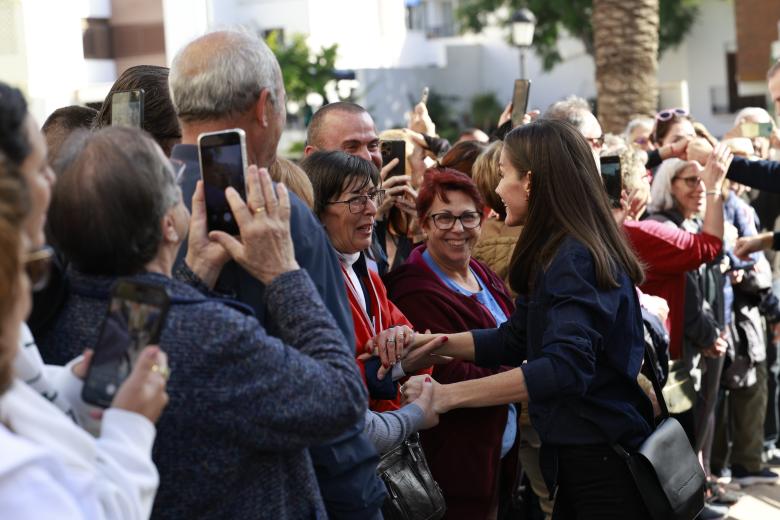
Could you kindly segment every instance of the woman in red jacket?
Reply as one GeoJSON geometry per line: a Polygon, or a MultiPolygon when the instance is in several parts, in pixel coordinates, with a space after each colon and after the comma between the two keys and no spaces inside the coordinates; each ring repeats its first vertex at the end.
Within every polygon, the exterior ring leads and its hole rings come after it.
{"type": "Polygon", "coordinates": [[[371,246],[377,209],[382,202],[384,190],[379,189],[379,172],[371,162],[339,151],[314,152],[302,161],[301,166],[310,178],[314,193],[314,212],[321,221],[340,261],[345,287],[348,294],[355,332],[355,354],[369,392],[369,409],[379,412],[400,409],[400,402],[397,381],[405,378],[407,374],[431,372],[427,364],[419,366],[409,357],[400,362],[403,347],[410,343],[414,334],[411,324],[397,307],[388,300],[386,290],[375,266],[363,252],[371,246]],[[370,356],[375,343],[385,345],[394,353],[397,347],[396,363],[391,370],[392,377],[377,378],[380,359],[370,356]]]}
{"type": "MultiPolygon", "coordinates": [[[[418,216],[427,239],[425,244],[413,250],[406,263],[386,275],[385,280],[390,298],[412,322],[417,330],[429,329],[437,333],[452,333],[484,328],[494,328],[504,322],[515,308],[502,280],[483,264],[471,257],[471,252],[479,237],[484,203],[475,183],[464,174],[452,169],[428,169],[419,192],[417,204],[418,216]]],[[[499,474],[502,469],[513,478],[516,459],[513,447],[517,431],[517,411],[513,404],[482,408],[457,410],[441,416],[439,426],[421,433],[422,442],[433,476],[442,488],[447,504],[446,519],[495,519],[499,500],[499,474]]],[[[441,383],[451,383],[493,375],[502,369],[481,368],[470,362],[457,360],[434,367],[434,378],[441,383]]]]}

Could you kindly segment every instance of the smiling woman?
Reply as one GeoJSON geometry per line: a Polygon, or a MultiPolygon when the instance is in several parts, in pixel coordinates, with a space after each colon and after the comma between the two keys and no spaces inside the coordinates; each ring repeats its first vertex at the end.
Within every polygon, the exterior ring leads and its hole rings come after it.
{"type": "MultiPolygon", "coordinates": [[[[366,354],[373,353],[373,344],[387,345],[393,353],[393,362],[400,360],[402,348],[412,342],[413,334],[410,322],[387,297],[385,287],[374,265],[366,259],[364,251],[371,246],[377,212],[384,192],[379,187],[379,171],[372,162],[340,151],[317,151],[310,154],[301,162],[301,166],[310,178],[314,192],[314,212],[321,221],[340,260],[345,287],[349,298],[355,333],[355,353],[369,392],[369,408],[381,412],[400,408],[398,389],[394,381],[425,366],[408,359],[395,365],[391,376],[380,380],[377,374],[380,367],[378,358],[366,359],[366,354]]],[[[384,368],[391,368],[389,361],[384,368]]]]}
{"type": "MultiPolygon", "coordinates": [[[[406,262],[384,277],[390,297],[412,322],[417,330],[429,329],[437,333],[456,333],[474,329],[493,328],[504,322],[515,308],[502,281],[486,266],[472,257],[472,251],[481,234],[483,200],[473,180],[457,170],[433,168],[426,172],[418,195],[417,212],[427,242],[413,251],[406,262]]],[[[488,518],[499,501],[505,499],[512,481],[505,480],[497,494],[499,472],[514,475],[514,443],[517,431],[517,413],[513,404],[480,409],[459,410],[440,417],[440,425],[421,434],[422,442],[433,476],[442,488],[447,504],[447,517],[454,519],[488,518]]],[[[480,367],[469,361],[454,360],[434,367],[434,379],[443,383],[454,383],[489,376],[510,368],[480,367]]]]}

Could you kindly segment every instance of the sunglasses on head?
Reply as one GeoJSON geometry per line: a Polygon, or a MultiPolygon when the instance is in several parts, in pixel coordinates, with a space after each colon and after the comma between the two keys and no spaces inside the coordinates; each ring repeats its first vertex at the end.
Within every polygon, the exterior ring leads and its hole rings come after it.
{"type": "Polygon", "coordinates": [[[671,119],[676,116],[685,117],[689,115],[689,113],[686,109],[682,108],[674,108],[672,109],[668,109],[658,112],[655,117],[657,121],[667,121],[671,119]]]}
{"type": "Polygon", "coordinates": [[[49,281],[54,255],[54,250],[48,246],[44,246],[41,248],[27,253],[24,258],[24,262],[25,270],[30,280],[32,291],[39,291],[46,287],[49,281]]]}

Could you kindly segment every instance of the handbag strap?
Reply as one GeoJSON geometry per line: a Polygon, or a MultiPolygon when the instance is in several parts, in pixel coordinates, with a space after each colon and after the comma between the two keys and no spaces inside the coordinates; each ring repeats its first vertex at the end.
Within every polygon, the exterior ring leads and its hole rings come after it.
{"type": "Polygon", "coordinates": [[[655,367],[657,366],[657,358],[651,346],[645,343],[645,353],[644,358],[649,370],[650,374],[649,378],[653,386],[657,401],[661,410],[661,419],[667,419],[670,415],[662,390],[655,367]]]}

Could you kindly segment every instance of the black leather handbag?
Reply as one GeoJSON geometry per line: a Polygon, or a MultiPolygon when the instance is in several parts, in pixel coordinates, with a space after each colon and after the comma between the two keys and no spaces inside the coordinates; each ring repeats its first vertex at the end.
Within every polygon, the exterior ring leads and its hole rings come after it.
{"type": "MultiPolygon", "coordinates": [[[[677,420],[669,416],[669,412],[655,370],[650,370],[653,387],[662,411],[660,421],[651,435],[646,439],[635,453],[630,453],[617,444],[612,447],[626,462],[651,517],[655,520],[693,520],[704,507],[704,493],[706,478],[703,470],[684,430],[677,420]]],[[[654,367],[654,353],[646,346],[645,361],[654,367]]]]}
{"type": "Polygon", "coordinates": [[[432,476],[419,441],[419,434],[415,433],[397,447],[381,456],[377,472],[384,482],[387,489],[388,495],[382,507],[382,512],[385,520],[437,520],[443,517],[446,507],[442,491],[432,476]]]}

